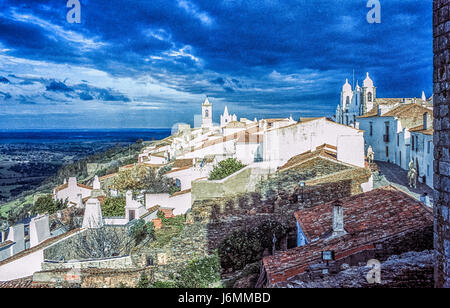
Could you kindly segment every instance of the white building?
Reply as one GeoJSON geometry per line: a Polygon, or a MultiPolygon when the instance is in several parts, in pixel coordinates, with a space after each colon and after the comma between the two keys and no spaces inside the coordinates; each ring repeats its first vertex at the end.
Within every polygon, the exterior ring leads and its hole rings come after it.
{"type": "Polygon", "coordinates": [[[220,116],[220,125],[222,128],[228,125],[228,123],[235,121],[237,121],[237,116],[234,114],[232,115],[228,113],[228,109],[226,105],[224,111],[223,115],[220,116]]]}
{"type": "Polygon", "coordinates": [[[416,167],[418,174],[418,180],[423,183],[427,185],[431,188],[433,188],[433,168],[434,156],[433,131],[432,122],[430,117],[425,117],[423,124],[416,127],[410,129],[411,137],[410,136],[411,148],[411,159],[414,163],[416,167]]]}
{"type": "Polygon", "coordinates": [[[76,177],[70,177],[68,181],[61,185],[55,188],[53,192],[53,199],[58,200],[64,201],[66,200],[70,203],[74,204],[78,204],[80,198],[79,195],[83,198],[90,197],[93,187],[78,183],[76,177]]]}
{"type": "Polygon", "coordinates": [[[350,125],[355,127],[357,117],[362,115],[373,108],[376,97],[376,88],[368,72],[364,81],[362,88],[357,84],[354,90],[347,79],[342,88],[341,97],[340,102],[336,110],[335,121],[341,124],[350,125]]]}
{"type": "Polygon", "coordinates": [[[313,151],[320,145],[327,144],[337,148],[337,160],[360,167],[364,167],[364,145],[363,132],[357,129],[330,121],[325,118],[314,118],[310,119],[304,119],[298,123],[282,127],[270,129],[264,133],[263,144],[263,161],[277,161],[280,166],[293,156],[309,151],[313,151]]]}

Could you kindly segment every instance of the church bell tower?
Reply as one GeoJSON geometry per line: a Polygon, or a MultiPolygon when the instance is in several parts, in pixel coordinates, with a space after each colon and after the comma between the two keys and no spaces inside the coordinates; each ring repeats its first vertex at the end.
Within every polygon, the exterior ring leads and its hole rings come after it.
{"type": "Polygon", "coordinates": [[[202,128],[212,128],[213,125],[212,120],[212,105],[209,101],[207,96],[206,98],[202,105],[202,128]]]}

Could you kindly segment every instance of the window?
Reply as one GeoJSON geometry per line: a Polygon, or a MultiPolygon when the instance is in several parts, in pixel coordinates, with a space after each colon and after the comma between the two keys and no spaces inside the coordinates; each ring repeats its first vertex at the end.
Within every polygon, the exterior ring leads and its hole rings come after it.
{"type": "Polygon", "coordinates": [[[370,91],[368,94],[368,102],[372,102],[372,94],[370,91]]]}
{"type": "Polygon", "coordinates": [[[209,111],[207,108],[205,111],[205,117],[208,118],[209,116],[209,111]]]}
{"type": "Polygon", "coordinates": [[[416,136],[416,152],[418,152],[419,144],[419,136],[416,136]]]}
{"type": "Polygon", "coordinates": [[[429,178],[430,174],[430,165],[427,165],[427,175],[429,178]]]}
{"type": "Polygon", "coordinates": [[[400,150],[399,155],[399,164],[401,168],[402,166],[402,153],[400,150]]]}
{"type": "Polygon", "coordinates": [[[348,115],[346,115],[346,125],[350,124],[349,123],[348,115]]]}
{"type": "Polygon", "coordinates": [[[411,148],[413,152],[415,149],[415,140],[414,136],[415,138],[414,134],[411,138],[411,148]]]}
{"type": "Polygon", "coordinates": [[[401,135],[397,134],[397,146],[399,146],[399,138],[400,140],[399,136],[401,135]]]}
{"type": "Polygon", "coordinates": [[[390,147],[386,146],[386,157],[389,157],[389,148],[390,147]]]}
{"type": "Polygon", "coordinates": [[[370,122],[370,136],[374,135],[373,134],[373,124],[374,123],[370,122]]]}
{"type": "Polygon", "coordinates": [[[346,104],[347,106],[350,102],[349,96],[347,96],[346,99],[346,104]]]}
{"type": "Polygon", "coordinates": [[[427,144],[427,154],[430,154],[431,150],[431,141],[428,141],[427,144]]]}

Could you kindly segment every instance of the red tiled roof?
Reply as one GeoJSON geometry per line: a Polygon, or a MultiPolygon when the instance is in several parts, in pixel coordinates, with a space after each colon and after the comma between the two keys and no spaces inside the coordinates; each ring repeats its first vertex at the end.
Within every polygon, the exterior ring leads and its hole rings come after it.
{"type": "Polygon", "coordinates": [[[109,174],[101,177],[100,176],[99,181],[102,181],[109,178],[114,177],[118,175],[118,173],[112,173],[114,174],[109,174]]]}
{"type": "Polygon", "coordinates": [[[140,219],[142,219],[146,217],[156,211],[160,208],[160,205],[156,205],[152,207],[147,210],[147,212],[140,216],[140,219]]]}
{"type": "Polygon", "coordinates": [[[312,158],[319,157],[329,158],[330,159],[337,160],[335,152],[331,151],[337,149],[336,147],[325,144],[321,146],[320,146],[314,151],[308,151],[292,157],[282,166],[281,166],[279,170],[282,171],[289,169],[302,163],[312,158]],[[329,150],[326,149],[331,149],[329,150]]]}
{"type": "Polygon", "coordinates": [[[433,214],[428,208],[405,193],[392,187],[383,187],[378,189],[341,200],[344,208],[344,227],[348,234],[334,238],[325,238],[331,233],[332,219],[332,202],[295,212],[295,216],[305,235],[310,243],[304,246],[295,248],[263,259],[265,269],[271,283],[283,281],[305,271],[310,265],[321,262],[321,251],[332,250],[336,252],[336,259],[340,259],[363,250],[372,249],[376,242],[410,231],[422,229],[433,225],[433,214]]]}
{"type": "MultiPolygon", "coordinates": [[[[55,192],[58,192],[64,189],[68,188],[68,183],[67,183],[60,185],[55,188],[55,192]]],[[[93,188],[93,187],[78,183],[77,182],[77,186],[83,188],[84,188],[92,190],[93,188]]]]}
{"type": "Polygon", "coordinates": [[[409,129],[410,132],[415,133],[421,133],[425,135],[433,135],[434,133],[434,132],[432,127],[427,129],[423,129],[423,125],[420,125],[413,128],[409,129]]]}
{"type": "Polygon", "coordinates": [[[21,278],[13,280],[8,281],[0,282],[0,288],[47,288],[51,287],[51,286],[47,284],[37,283],[33,283],[32,279],[32,275],[27,277],[21,278]]]}
{"type": "Polygon", "coordinates": [[[188,166],[191,167],[193,166],[193,159],[191,158],[187,158],[189,159],[175,159],[173,164],[173,168],[180,168],[188,166]]]}

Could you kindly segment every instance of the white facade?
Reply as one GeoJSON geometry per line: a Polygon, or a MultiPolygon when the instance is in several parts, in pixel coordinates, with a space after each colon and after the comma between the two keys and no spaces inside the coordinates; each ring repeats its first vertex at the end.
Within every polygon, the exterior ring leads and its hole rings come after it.
{"type": "Polygon", "coordinates": [[[420,132],[411,132],[411,159],[414,163],[418,172],[418,180],[433,189],[433,173],[434,152],[433,135],[428,133],[420,132]]]}
{"type": "Polygon", "coordinates": [[[171,195],[163,193],[164,194],[145,194],[145,205],[146,209],[150,209],[154,206],[158,205],[165,208],[173,208],[173,214],[176,215],[186,214],[186,213],[191,207],[191,190],[184,190],[186,191],[181,191],[171,196],[171,195]]]}
{"type": "Polygon", "coordinates": [[[201,127],[204,128],[212,128],[213,124],[212,119],[212,105],[209,101],[207,97],[202,105],[202,122],[201,127]]]}
{"type": "Polygon", "coordinates": [[[237,121],[237,117],[235,114],[231,115],[228,113],[228,109],[226,105],[224,111],[223,115],[220,116],[220,125],[222,128],[228,125],[230,122],[237,121]]]}
{"type": "Polygon", "coordinates": [[[49,238],[50,238],[49,217],[48,215],[41,215],[43,216],[38,216],[33,218],[30,223],[29,229],[30,239],[30,248],[35,246],[39,244],[49,238]]]}
{"type": "Polygon", "coordinates": [[[92,191],[92,187],[80,184],[77,183],[77,179],[75,177],[71,177],[66,184],[64,184],[54,189],[54,199],[63,201],[68,200],[69,203],[77,204],[79,200],[79,194],[81,194],[83,198],[89,197],[92,191]]]}
{"type": "Polygon", "coordinates": [[[373,108],[376,97],[376,88],[368,72],[362,86],[362,88],[357,84],[354,90],[347,79],[342,88],[341,97],[340,102],[336,110],[335,121],[341,124],[348,125],[356,127],[357,117],[362,115],[373,108]]]}
{"type": "Polygon", "coordinates": [[[306,121],[293,125],[276,129],[269,130],[264,134],[263,147],[263,159],[266,161],[278,161],[280,166],[293,156],[309,151],[313,151],[319,146],[326,144],[337,147],[337,155],[343,162],[360,167],[364,167],[364,145],[363,132],[354,128],[329,121],[325,118],[313,119],[315,120],[306,121]]]}

